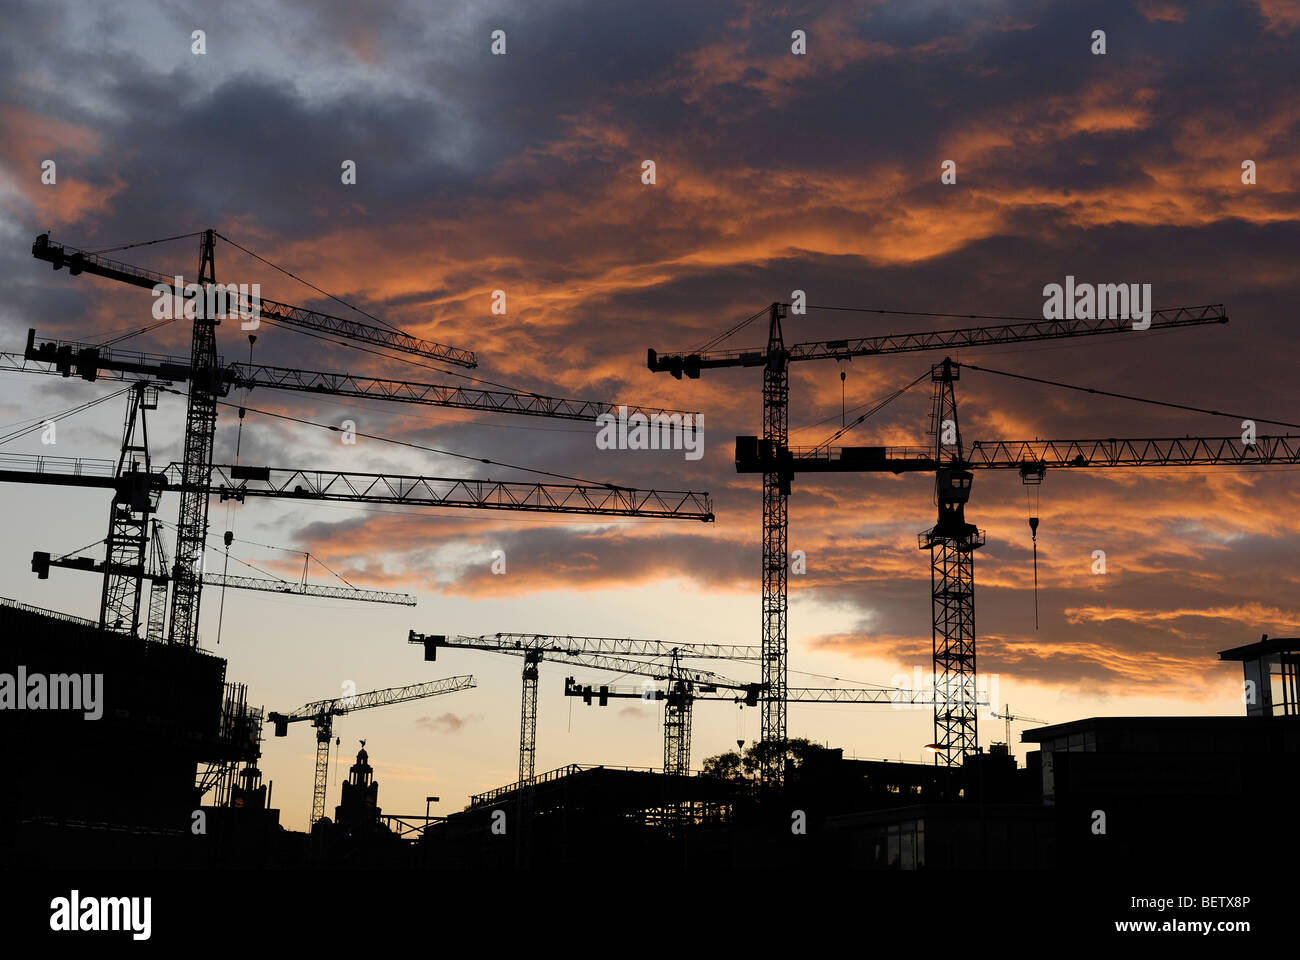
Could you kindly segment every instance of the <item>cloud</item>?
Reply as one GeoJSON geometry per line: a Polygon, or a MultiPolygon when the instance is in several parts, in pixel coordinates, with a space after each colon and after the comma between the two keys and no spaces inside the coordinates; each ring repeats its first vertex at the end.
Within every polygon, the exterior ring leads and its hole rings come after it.
{"type": "Polygon", "coordinates": [[[459,733],[465,726],[482,720],[482,716],[477,714],[470,714],[462,716],[449,712],[433,717],[427,715],[418,717],[415,722],[419,728],[438,734],[452,735],[459,733]]]}
{"type": "MultiPolygon", "coordinates": [[[[1,272],[11,280],[0,322],[4,350],[19,350],[28,330],[89,342],[148,321],[145,292],[51,271],[28,255],[36,231],[97,249],[214,227],[285,269],[412,333],[476,350],[478,386],[705,411],[706,458],[596,451],[591,426],[258,389],[220,409],[217,460],[272,466],[710,491],[715,525],[278,502],[225,505],[241,536],[313,552],[348,581],[480,603],[684,580],[708,597],[752,596],[757,622],[761,508],[759,478],[734,474],[731,438],[761,432],[760,371],[716,369],[681,383],[645,370],[645,349],[687,350],[801,288],[813,304],[1030,316],[1041,310],[1041,287],[1064,277],[1153,283],[1157,306],[1226,302],[1230,326],[961,352],[959,359],[1034,376],[1285,421],[1293,376],[1294,261],[1300,249],[1300,196],[1291,162],[1300,147],[1300,99],[1293,63],[1296,4],[1265,0],[1214,11],[1156,1],[1084,11],[1056,4],[795,4],[778,12],[761,4],[515,5],[494,11],[510,34],[508,57],[487,53],[487,13],[392,2],[374,16],[337,4],[311,10],[258,1],[210,31],[207,59],[187,53],[196,7],[145,4],[123,20],[60,4],[12,3],[0,49],[1,272]],[[372,440],[345,447],[330,430],[273,418],[275,412],[461,455],[372,440]],[[1112,23],[1106,57],[1087,53],[1093,21],[1112,23]],[[39,184],[39,161],[59,160],[59,186],[39,184]],[[793,26],[808,31],[808,56],[788,53],[793,26]],[[508,292],[506,317],[488,312],[492,290],[508,292]],[[357,186],[340,183],[341,160],[358,162],[357,186]],[[1240,183],[1243,159],[1259,163],[1259,183],[1240,183]],[[658,184],[640,183],[642,160],[657,161],[658,184]],[[957,162],[957,185],[938,182],[943,160],[957,162]],[[492,551],[505,551],[507,574],[492,573],[492,551]]],[[[1175,686],[1195,695],[1214,650],[1295,621],[1297,492],[1285,472],[1182,471],[1050,475],[1040,492],[1039,629],[1035,631],[1026,493],[1014,475],[978,475],[969,515],[989,533],[976,565],[980,663],[1049,685],[1175,686]],[[1107,576],[1090,573],[1093,550],[1107,551],[1107,576]]],[[[797,477],[790,503],[790,547],[807,553],[808,574],[790,577],[795,657],[826,650],[925,662],[930,644],[929,560],[914,538],[934,521],[929,480],[912,476],[797,477]],[[804,636],[803,611],[832,613],[841,625],[804,636]]],[[[963,433],[971,438],[1239,435],[1235,417],[1198,417],[964,371],[959,387],[963,433]]],[[[844,435],[846,444],[928,444],[930,353],[792,368],[791,440],[816,444],[840,428],[842,383],[849,418],[919,376],[922,382],[844,435]]],[[[266,325],[252,351],[255,362],[473,386],[459,371],[416,366],[266,325]]],[[[786,322],[787,341],[950,327],[960,320],[818,310],[786,322]]],[[[219,245],[218,279],[261,283],[266,296],[335,313],[348,309],[234,247],[219,245]]],[[[88,385],[6,374],[4,402],[25,412],[82,402],[88,385]]],[[[190,239],[113,254],[166,272],[195,270],[190,239]]],[[[68,432],[68,455],[115,456],[118,412],[94,429],[68,432]]],[[[152,438],[162,459],[178,458],[183,396],[166,394],[152,438]]],[[[184,356],[189,332],[176,323],[122,346],[184,356]]],[[[722,346],[761,346],[768,332],[761,317],[722,346]]],[[[247,339],[222,328],[219,347],[228,360],[248,358],[247,339]]],[[[290,576],[295,558],[265,561],[290,576]]]]}

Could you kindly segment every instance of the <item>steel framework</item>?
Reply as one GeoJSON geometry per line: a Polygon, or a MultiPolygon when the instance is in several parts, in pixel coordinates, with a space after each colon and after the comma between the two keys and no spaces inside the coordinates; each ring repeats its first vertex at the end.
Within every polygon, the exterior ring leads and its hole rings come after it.
{"type": "Polygon", "coordinates": [[[777,453],[754,437],[737,437],[736,462],[738,472],[751,473],[913,472],[935,473],[939,519],[934,528],[918,537],[918,546],[931,551],[933,660],[935,676],[935,763],[956,764],[978,745],[977,706],[982,706],[976,686],[977,645],[974,618],[974,551],[984,544],[984,535],[963,517],[975,469],[1014,469],[1037,483],[1048,468],[1103,469],[1170,467],[1300,465],[1300,436],[1259,436],[1249,443],[1240,437],[1133,438],[1084,440],[978,441],[968,446],[962,442],[957,417],[954,383],[961,365],[947,358],[932,368],[935,393],[931,429],[942,430],[944,420],[952,421],[952,443],[943,445],[941,435],[931,447],[796,447],[777,453]]]}
{"type": "MultiPolygon", "coordinates": [[[[328,372],[241,362],[228,363],[218,360],[218,375],[222,390],[262,388],[464,409],[468,410],[595,422],[600,416],[640,416],[665,420],[678,429],[684,417],[696,417],[695,413],[639,405],[554,397],[541,394],[400,380],[360,374],[328,372]]],[[[190,380],[192,369],[185,359],[167,355],[133,351],[96,344],[54,339],[37,342],[35,330],[29,330],[25,352],[0,352],[0,371],[38,373],[94,380],[121,381],[147,375],[163,382],[174,383],[190,380]]]]}
{"type": "MultiPolygon", "coordinates": [[[[763,653],[762,670],[764,693],[761,708],[761,734],[763,742],[783,744],[787,741],[786,689],[788,650],[787,620],[788,532],[788,501],[790,486],[788,477],[778,473],[763,473],[762,613],[761,632],[763,653]]],[[[770,308],[770,327],[763,378],[763,441],[772,449],[784,449],[788,443],[788,355],[785,350],[781,325],[786,307],[773,303],[770,308]]],[[[779,784],[784,782],[785,753],[782,749],[762,753],[760,776],[764,783],[779,784]]]]}
{"type": "MultiPolygon", "coordinates": [[[[256,309],[260,320],[327,333],[397,351],[470,368],[477,366],[473,352],[423,340],[394,329],[371,325],[265,299],[259,299],[255,304],[247,297],[235,296],[232,305],[248,310],[256,309]]],[[[48,233],[36,237],[32,251],[35,258],[51,263],[56,271],[66,266],[73,276],[85,272],[148,289],[160,286],[175,289],[176,278],[98,255],[81,249],[50,241],[48,233]]],[[[208,230],[204,232],[204,244],[210,247],[216,231],[208,230]]]]}
{"type": "MultiPolygon", "coordinates": [[[[150,488],[159,492],[192,489],[227,500],[242,500],[247,496],[459,508],[470,507],[531,512],[552,512],[585,515],[688,519],[711,523],[714,519],[710,495],[685,491],[660,491],[608,486],[531,483],[414,476],[217,465],[212,467],[212,482],[193,488],[183,488],[181,465],[174,462],[150,477],[150,488]]],[[[10,454],[1,459],[0,481],[115,489],[119,481],[111,474],[112,461],[10,454]]]]}
{"type": "Polygon", "coordinates": [[[457,676],[418,684],[372,691],[347,697],[311,702],[287,714],[272,712],[267,714],[267,720],[274,724],[276,737],[286,736],[289,723],[309,720],[316,729],[317,746],[311,820],[313,825],[324,817],[328,778],[329,742],[333,734],[333,718],[352,712],[466,690],[477,686],[473,676],[457,676]]]}
{"type": "MultiPolygon", "coordinates": [[[[194,479],[212,483],[211,453],[217,401],[234,387],[251,390],[254,386],[486,411],[590,421],[617,411],[659,419],[678,428],[690,414],[656,408],[554,398],[537,394],[464,388],[252,364],[226,364],[215,356],[215,318],[196,316],[191,360],[98,345],[56,340],[37,343],[35,330],[29,330],[24,354],[0,354],[0,370],[116,380],[147,376],[163,382],[189,382],[185,456],[178,471],[169,467],[171,485],[182,492],[176,564],[173,569],[171,639],[184,634],[197,643],[198,598],[201,587],[214,581],[200,569],[207,526],[207,498],[194,479]]],[[[380,482],[384,478],[336,475],[325,491],[319,474],[306,484],[289,474],[282,482],[294,484],[295,494],[335,500],[342,489],[347,497],[382,496],[385,503],[436,502],[441,505],[546,511],[565,509],[558,504],[583,502],[583,510],[564,511],[603,514],[611,503],[625,516],[679,516],[667,503],[656,503],[658,510],[643,513],[625,500],[638,492],[611,486],[593,496],[585,489],[496,484],[457,494],[461,481],[444,482],[434,491],[418,478],[396,478],[396,486],[380,482]]],[[[132,593],[141,594],[146,517],[136,516],[133,530],[118,530],[120,509],[115,505],[113,547],[122,547],[128,533],[141,562],[106,564],[104,609],[109,603],[110,577],[114,601],[118,606],[132,593]]],[[[169,278],[102,258],[67,258],[39,240],[33,252],[58,266],[67,265],[138,285],[169,278]]],[[[232,479],[232,468],[218,479],[223,497],[243,500],[250,474],[232,479]]],[[[206,287],[214,281],[212,230],[204,234],[200,276],[206,287]]],[[[397,348],[436,353],[442,347],[409,338],[382,341],[397,348]]],[[[134,632],[138,624],[138,601],[132,615],[115,610],[114,620],[134,632]]],[[[259,589],[259,581],[221,576],[222,584],[259,589]]],[[[166,593],[166,584],[154,579],[151,598],[166,593]]],[[[278,305],[303,317],[312,312],[278,305]]],[[[149,385],[150,397],[156,401],[157,386],[149,385]]],[[[654,503],[658,494],[652,491],[646,503],[654,503]]],[[[259,488],[252,495],[274,495],[259,488]]],[[[135,424],[134,407],[127,423],[135,424]]]]}
{"type": "Polygon", "coordinates": [[[157,389],[147,382],[138,382],[130,389],[119,459],[115,473],[118,484],[110,511],[109,529],[105,542],[106,569],[101,598],[99,624],[101,629],[128,629],[133,635],[138,629],[142,596],[142,581],[130,573],[143,569],[149,537],[150,518],[158,505],[158,497],[150,488],[150,465],[146,411],[157,408],[157,389]]]}
{"type": "Polygon", "coordinates": [[[930,551],[932,591],[932,656],[935,696],[933,752],[937,763],[959,766],[967,755],[975,752],[978,742],[978,713],[976,707],[976,661],[974,552],[986,542],[980,530],[965,521],[964,510],[970,495],[973,474],[962,469],[962,444],[954,386],[958,371],[947,359],[932,369],[934,392],[931,421],[935,460],[944,465],[936,470],[935,499],[939,514],[934,528],[918,537],[919,548],[930,551]]]}
{"type": "MultiPolygon", "coordinates": [[[[207,538],[209,497],[198,488],[208,483],[208,468],[211,463],[217,416],[217,396],[221,393],[216,352],[215,330],[218,320],[205,316],[205,311],[196,311],[193,330],[189,388],[180,477],[180,503],[178,516],[168,632],[169,642],[196,646],[201,596],[202,560],[207,538]]],[[[214,244],[213,230],[207,230],[203,236],[199,282],[203,287],[215,283],[214,244]]]]}
{"type": "MultiPolygon", "coordinates": [[[[769,308],[769,334],[766,348],[659,355],[653,348],[646,353],[649,370],[694,379],[705,369],[763,366],[763,459],[774,468],[763,470],[763,513],[762,640],[765,652],[764,677],[772,684],[763,705],[763,741],[785,742],[787,732],[784,698],[788,653],[787,612],[787,521],[791,474],[780,469],[788,460],[788,364],[793,361],[825,359],[844,360],[858,357],[1129,332],[1134,328],[1128,319],[1027,320],[1004,324],[838,340],[806,341],[786,348],[779,323],[789,305],[774,302],[769,308]]],[[[1167,329],[1228,322],[1220,304],[1152,311],[1148,329],[1167,329]]],[[[763,778],[767,785],[780,786],[784,778],[784,750],[765,751],[763,778]]]]}
{"type": "MultiPolygon", "coordinates": [[[[407,642],[423,645],[425,661],[436,661],[438,648],[461,648],[523,657],[520,729],[519,784],[531,783],[535,770],[539,669],[542,659],[560,659],[569,664],[669,681],[669,692],[682,683],[689,689],[699,684],[714,690],[723,687],[746,690],[756,699],[760,684],[737,684],[709,671],[681,667],[681,659],[701,659],[747,661],[762,660],[761,647],[718,644],[670,644],[665,641],[518,633],[472,636],[425,635],[410,630],[407,642]],[[657,664],[640,658],[671,658],[671,664],[657,664]]],[[[681,710],[687,711],[684,730],[688,738],[684,751],[679,744],[673,755],[689,764],[689,702],[677,704],[672,714],[681,733],[681,710]]],[[[663,699],[663,690],[652,699],[663,699]]]]}

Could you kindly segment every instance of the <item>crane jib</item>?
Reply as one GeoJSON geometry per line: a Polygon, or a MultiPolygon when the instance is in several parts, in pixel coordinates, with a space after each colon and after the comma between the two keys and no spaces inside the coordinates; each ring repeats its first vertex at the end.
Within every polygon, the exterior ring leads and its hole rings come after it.
{"type": "MultiPolygon", "coordinates": [[[[269,321],[324,332],[406,353],[470,368],[478,366],[472,351],[420,339],[393,328],[376,326],[262,298],[258,305],[260,317],[269,321]]],[[[32,251],[34,258],[50,263],[55,271],[66,267],[71,275],[76,276],[84,272],[147,289],[163,288],[174,291],[181,278],[164,274],[106,258],[97,254],[50,241],[48,234],[41,234],[35,240],[32,251]]]]}

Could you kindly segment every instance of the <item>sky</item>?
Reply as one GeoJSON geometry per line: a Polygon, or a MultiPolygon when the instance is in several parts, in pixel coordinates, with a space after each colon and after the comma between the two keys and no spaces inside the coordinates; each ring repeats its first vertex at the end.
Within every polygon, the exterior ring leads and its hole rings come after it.
{"type": "MultiPolygon", "coordinates": [[[[148,291],[52,270],[29,255],[36,234],[96,251],[213,228],[313,287],[218,241],[217,280],[260,284],[265,297],[359,319],[316,287],[415,335],[477,352],[476,377],[514,390],[703,412],[705,453],[597,449],[595,425],[257,390],[219,415],[217,462],[531,481],[548,478],[499,463],[634,487],[710,492],[716,523],[266,501],[210,507],[212,541],[233,532],[232,556],[291,578],[312,553],[312,578],[416,593],[416,608],[210,589],[204,592],[200,638],[267,709],[453,675],[475,675],[475,690],[343,716],[328,803],[364,737],[387,813],[460,810],[469,796],[516,779],[520,661],[453,650],[427,665],[406,634],[525,632],[758,644],[761,486],[733,469],[733,437],[761,433],[761,371],[716,369],[684,382],[645,369],[645,350],[690,350],[800,289],[814,307],[1041,317],[1048,283],[1150,283],[1156,308],[1223,303],[1230,324],[963,351],[955,359],[1030,376],[1219,411],[1217,417],[963,371],[957,390],[963,439],[1239,436],[1248,417],[1262,434],[1295,432],[1293,411],[1298,192],[1300,2],[1049,3],[232,3],[140,2],[123,7],[0,1],[0,350],[21,352],[29,327],[44,337],[95,342],[151,323],[148,291]],[[273,413],[456,453],[456,457],[273,417],[273,413]]],[[[1052,723],[1099,715],[1240,714],[1240,675],[1216,651],[1295,630],[1300,503],[1292,467],[1049,472],[1039,492],[1037,629],[1027,493],[1013,470],[977,473],[968,517],[987,533],[976,561],[979,667],[1014,714],[1052,723]]],[[[805,552],[807,573],[790,576],[790,684],[890,683],[930,669],[929,563],[915,536],[934,523],[933,482],[922,475],[797,477],[790,501],[789,548],[805,552]]],[[[815,444],[919,376],[922,382],[843,435],[844,444],[930,444],[928,368],[942,353],[791,365],[791,444],[815,444]]],[[[40,582],[28,571],[31,550],[69,553],[104,536],[107,501],[101,492],[9,485],[0,596],[95,617],[100,587],[93,576],[63,570],[40,582]]],[[[588,707],[561,695],[562,679],[614,680],[554,663],[542,666],[537,772],[572,763],[660,766],[662,716],[654,705],[588,707]]],[[[789,730],[859,757],[922,760],[932,734],[928,711],[796,703],[789,730]]],[[[263,325],[252,349],[255,362],[457,385],[464,378],[263,325]]],[[[7,372],[0,379],[3,434],[122,387],[7,372]]],[[[116,397],[59,423],[52,446],[35,433],[4,441],[4,452],[115,458],[125,404],[116,397]]],[[[261,766],[288,827],[303,828],[310,807],[314,738],[300,728],[266,743],[261,766]]],[[[787,342],[964,326],[953,319],[814,309],[786,321],[787,342]]],[[[705,702],[696,707],[693,763],[758,737],[758,711],[705,702]]],[[[198,240],[187,238],[112,254],[165,273],[195,273],[198,240]]],[[[179,459],[184,398],[166,392],[149,425],[155,461],[179,459]]],[[[185,355],[190,333],[179,322],[122,342],[122,348],[185,355]]],[[[248,359],[247,336],[225,324],[217,343],[226,360],[248,359]]],[[[759,347],[767,336],[760,318],[719,346],[759,347]]],[[[1002,722],[981,717],[981,742],[1004,739],[1002,722]]],[[[738,680],[755,678],[743,664],[704,664],[738,680]]]]}

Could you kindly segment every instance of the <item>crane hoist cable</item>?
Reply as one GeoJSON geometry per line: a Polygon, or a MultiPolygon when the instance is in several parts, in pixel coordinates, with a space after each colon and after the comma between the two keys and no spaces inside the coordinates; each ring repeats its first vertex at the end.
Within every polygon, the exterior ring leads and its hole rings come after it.
{"type": "Polygon", "coordinates": [[[1038,587],[1037,553],[1036,546],[1036,537],[1039,518],[1037,515],[1030,515],[1029,520],[1031,531],[1033,554],[1034,596],[1035,630],[1039,629],[1038,587]]]}
{"type": "MultiPolygon", "coordinates": [[[[222,574],[223,580],[220,593],[217,644],[220,645],[224,613],[224,602],[227,588],[226,579],[230,557],[230,546],[233,539],[233,514],[234,500],[227,502],[227,512],[226,530],[223,537],[225,547],[222,574]]],[[[242,404],[238,410],[238,418],[237,437],[234,464],[238,467],[242,443],[242,432],[246,410],[242,404]]],[[[249,345],[249,368],[253,366],[253,349],[257,339],[257,335],[249,333],[248,337],[249,345]]],[[[244,400],[246,401],[250,388],[246,383],[244,387],[244,400]]]]}
{"type": "Polygon", "coordinates": [[[1039,629],[1037,552],[1036,545],[1039,522],[1039,503],[1041,486],[1046,470],[1040,465],[1025,464],[1020,470],[1022,482],[1026,489],[1028,521],[1031,532],[1033,556],[1034,598],[1035,630],[1039,629]]]}

